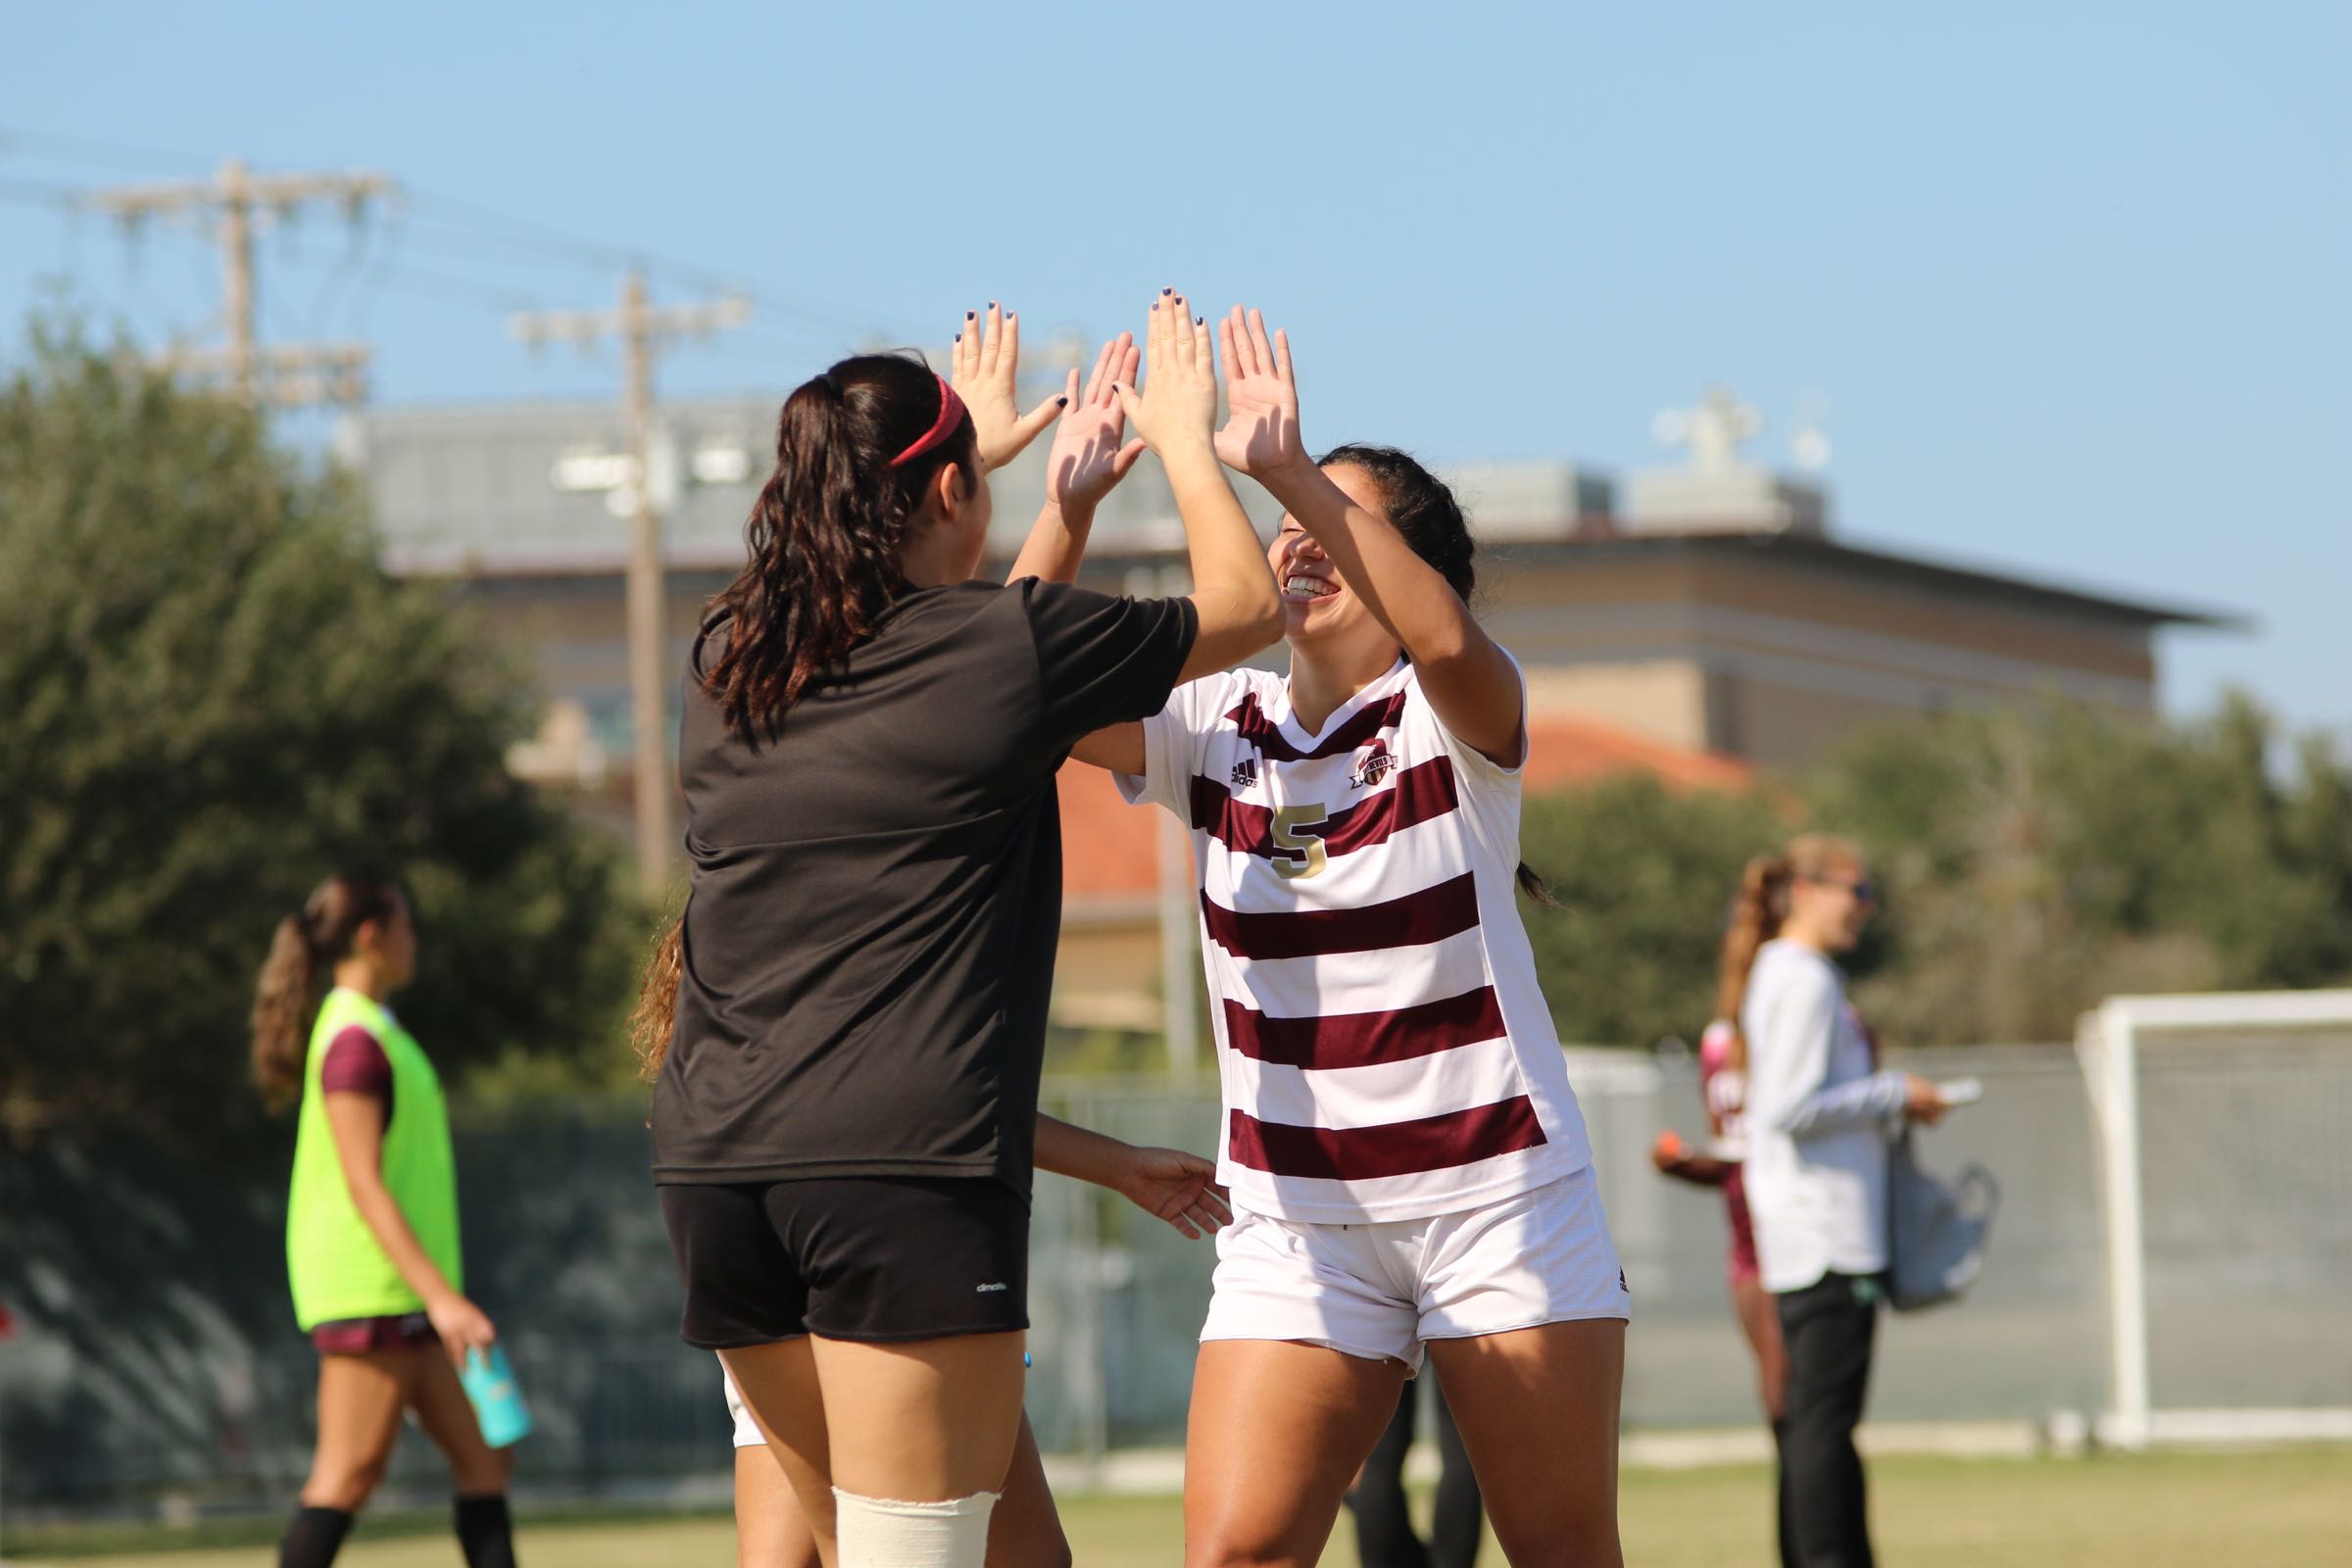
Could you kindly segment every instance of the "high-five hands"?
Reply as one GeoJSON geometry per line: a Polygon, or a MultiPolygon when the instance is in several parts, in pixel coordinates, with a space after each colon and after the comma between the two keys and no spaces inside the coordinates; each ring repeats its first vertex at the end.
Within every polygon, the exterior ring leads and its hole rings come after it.
{"type": "Polygon", "coordinates": [[[1192,319],[1184,297],[1164,288],[1150,315],[1144,363],[1147,377],[1140,393],[1129,380],[1116,383],[1114,390],[1122,408],[1138,434],[1164,461],[1178,451],[1209,448],[1215,418],[1217,391],[1210,336],[1205,324],[1192,319]]]}
{"type": "Polygon", "coordinates": [[[984,317],[968,311],[952,352],[950,383],[964,402],[974,421],[980,460],[985,469],[999,469],[1017,456],[1060,414],[1066,403],[1061,398],[1050,398],[1025,416],[1019,412],[1014,398],[1019,340],[1017,317],[991,301],[984,317]]]}
{"type": "Polygon", "coordinates": [[[1224,361],[1228,421],[1214,436],[1215,453],[1226,466],[1262,480],[1283,469],[1306,465],[1308,459],[1301,438],[1298,397],[1286,331],[1277,330],[1269,341],[1260,312],[1236,306],[1218,324],[1218,338],[1224,361]]]}
{"type": "Polygon", "coordinates": [[[1123,442],[1126,416],[1114,390],[1119,383],[1133,384],[1141,357],[1131,334],[1123,332],[1100,351],[1092,376],[1081,390],[1079,370],[1069,370],[1063,407],[1047,462],[1047,501],[1066,512],[1091,512],[1130,470],[1147,447],[1142,439],[1123,442]]]}
{"type": "Polygon", "coordinates": [[[1225,425],[1216,429],[1216,354],[1207,325],[1190,316],[1188,298],[1165,289],[1152,307],[1145,345],[1140,352],[1126,332],[1100,351],[1093,373],[1081,387],[1079,372],[1071,370],[1063,394],[1022,414],[1015,401],[1019,339],[1017,317],[991,301],[985,313],[968,312],[953,348],[950,381],[972,414],[983,466],[993,470],[1010,462],[1059,416],[1048,469],[1048,500],[1081,510],[1099,503],[1132,466],[1147,445],[1163,456],[1206,438],[1223,465],[1261,479],[1307,464],[1287,332],[1267,333],[1260,312],[1236,305],[1217,324],[1214,336],[1224,362],[1225,425]],[[1139,439],[1121,442],[1129,420],[1139,439]],[[1147,374],[1137,388],[1138,362],[1147,374]]]}

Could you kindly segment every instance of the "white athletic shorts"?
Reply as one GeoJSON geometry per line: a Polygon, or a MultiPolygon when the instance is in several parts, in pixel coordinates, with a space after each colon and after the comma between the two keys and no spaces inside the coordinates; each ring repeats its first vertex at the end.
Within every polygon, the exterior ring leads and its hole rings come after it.
{"type": "Polygon", "coordinates": [[[726,1405],[733,1426],[733,1446],[739,1448],[765,1446],[766,1441],[745,1405],[738,1390],[722,1362],[722,1377],[726,1405]]]}
{"type": "Polygon", "coordinates": [[[1486,1335],[1560,1321],[1630,1317],[1630,1297],[1591,1167],[1534,1190],[1465,1210],[1418,1218],[1358,1224],[1303,1223],[1248,1211],[1236,1200],[1234,1224],[1218,1233],[1213,1297],[1200,1339],[1301,1341],[1369,1359],[1396,1359],[1417,1374],[1425,1341],[1486,1335]]]}

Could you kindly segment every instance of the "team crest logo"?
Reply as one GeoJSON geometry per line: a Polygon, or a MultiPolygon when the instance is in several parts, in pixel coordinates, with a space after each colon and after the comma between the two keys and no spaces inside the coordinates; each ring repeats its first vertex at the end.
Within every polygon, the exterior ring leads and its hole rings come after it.
{"type": "Polygon", "coordinates": [[[1254,760],[1246,759],[1234,765],[1231,771],[1230,784],[1232,789],[1238,791],[1252,789],[1258,785],[1258,772],[1254,760]]]}
{"type": "Polygon", "coordinates": [[[1395,760],[1383,742],[1376,739],[1360,758],[1350,777],[1350,787],[1358,790],[1376,787],[1395,768],[1395,760]]]}

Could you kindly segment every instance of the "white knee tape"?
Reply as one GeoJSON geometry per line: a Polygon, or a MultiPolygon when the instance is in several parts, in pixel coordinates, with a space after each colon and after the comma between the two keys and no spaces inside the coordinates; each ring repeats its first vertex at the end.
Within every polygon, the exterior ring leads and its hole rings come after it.
{"type": "Polygon", "coordinates": [[[981,1493],[947,1501],[909,1502],[862,1496],[835,1488],[838,1568],[983,1568],[989,1521],[999,1494],[981,1493]]]}

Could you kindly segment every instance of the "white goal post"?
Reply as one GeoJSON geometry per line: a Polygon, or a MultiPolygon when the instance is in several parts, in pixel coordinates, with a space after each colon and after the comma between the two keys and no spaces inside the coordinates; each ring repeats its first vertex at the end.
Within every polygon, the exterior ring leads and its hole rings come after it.
{"type": "Polygon", "coordinates": [[[2352,1439],[2352,1352],[2328,1349],[2331,1337],[2352,1338],[2352,1260],[2336,1254],[2352,1209],[2352,990],[2113,997],[2082,1018],[2077,1040],[2098,1150],[2106,1247],[2110,1405],[2095,1427],[2100,1442],[2132,1450],[2156,1444],[2352,1439]],[[2152,1340],[2152,1318],[2165,1312],[2163,1352],[2152,1340]],[[2281,1214],[2299,1189],[2309,1203],[2299,1214],[2281,1214]],[[2150,1163],[2151,1121],[2163,1146],[2150,1163]]]}

